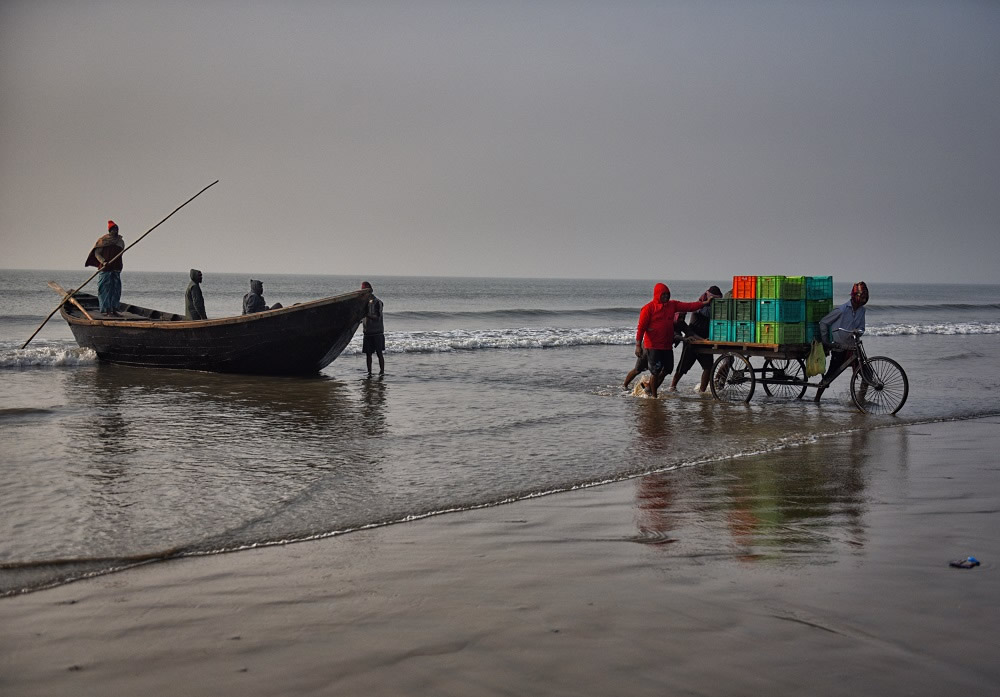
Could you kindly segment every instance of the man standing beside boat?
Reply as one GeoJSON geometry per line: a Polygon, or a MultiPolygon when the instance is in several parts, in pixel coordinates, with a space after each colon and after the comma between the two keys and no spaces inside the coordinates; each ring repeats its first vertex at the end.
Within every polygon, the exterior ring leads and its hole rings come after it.
{"type": "Polygon", "coordinates": [[[203,278],[202,271],[195,269],[191,269],[189,275],[191,280],[186,290],[185,297],[185,319],[190,320],[208,320],[202,292],[200,288],[200,284],[203,278]]]}
{"type": "Polygon", "coordinates": [[[122,256],[118,256],[125,248],[124,240],[119,234],[118,226],[110,219],[108,225],[108,233],[98,239],[87,258],[85,266],[92,266],[99,269],[98,278],[98,286],[99,308],[101,313],[113,317],[121,317],[117,310],[121,296],[121,283],[120,274],[123,268],[122,256]]]}
{"type": "MultiPolygon", "coordinates": [[[[372,293],[367,302],[365,315],[363,321],[363,352],[366,357],[368,375],[372,375],[372,353],[376,354],[378,358],[380,375],[384,373],[384,360],[383,353],[385,348],[383,314],[383,302],[372,293]]],[[[369,282],[365,281],[360,285],[362,289],[374,290],[369,282]]]]}

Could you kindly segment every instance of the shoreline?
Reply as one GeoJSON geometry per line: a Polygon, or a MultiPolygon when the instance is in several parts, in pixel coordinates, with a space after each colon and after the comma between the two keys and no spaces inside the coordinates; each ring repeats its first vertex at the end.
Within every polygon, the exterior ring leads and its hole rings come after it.
{"type": "Polygon", "coordinates": [[[671,470],[611,483],[287,545],[149,564],[0,600],[0,687],[5,695],[154,694],[577,694],[940,694],[946,690],[991,688],[1000,682],[1000,668],[994,668],[1000,610],[992,577],[1000,551],[995,535],[1000,509],[999,418],[941,421],[849,433],[765,454],[671,470]],[[971,555],[983,566],[959,571],[947,561],[971,555]]]}

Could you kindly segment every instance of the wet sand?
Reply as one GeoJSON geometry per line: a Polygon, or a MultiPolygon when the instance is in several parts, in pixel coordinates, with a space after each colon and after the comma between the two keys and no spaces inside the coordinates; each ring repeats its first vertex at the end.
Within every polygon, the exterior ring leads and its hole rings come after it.
{"type": "Polygon", "coordinates": [[[1000,554],[1000,418],[851,433],[764,456],[707,464],[610,485],[287,546],[155,564],[0,601],[0,695],[29,695],[850,695],[992,694],[1000,687],[1000,586],[995,575],[1000,554]],[[977,556],[983,565],[969,570],[950,568],[949,560],[977,556]]]}

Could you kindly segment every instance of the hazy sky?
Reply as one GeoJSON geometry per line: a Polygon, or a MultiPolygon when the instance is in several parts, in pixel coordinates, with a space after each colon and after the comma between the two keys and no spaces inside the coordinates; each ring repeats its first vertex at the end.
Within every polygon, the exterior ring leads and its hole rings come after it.
{"type": "Polygon", "coordinates": [[[0,5],[0,230],[5,251],[0,267],[76,269],[112,217],[130,243],[203,186],[221,180],[127,254],[125,269],[217,272],[720,279],[739,274],[833,275],[838,280],[1000,282],[1000,2],[947,0],[607,2],[567,1],[170,1],[3,0],[0,5]]]}

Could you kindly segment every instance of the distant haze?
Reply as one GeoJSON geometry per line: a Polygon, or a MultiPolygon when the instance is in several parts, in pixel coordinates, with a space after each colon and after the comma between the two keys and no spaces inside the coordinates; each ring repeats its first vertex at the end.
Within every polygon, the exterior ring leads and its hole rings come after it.
{"type": "Polygon", "coordinates": [[[88,2],[8,0],[0,4],[0,268],[78,268],[111,217],[129,243],[204,186],[222,180],[129,252],[125,269],[224,272],[691,279],[724,279],[736,274],[831,274],[839,280],[996,282],[1000,277],[1000,2],[842,0],[640,2],[308,1],[88,2]]]}

